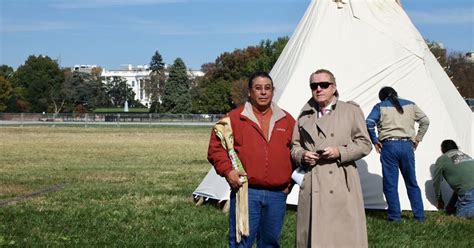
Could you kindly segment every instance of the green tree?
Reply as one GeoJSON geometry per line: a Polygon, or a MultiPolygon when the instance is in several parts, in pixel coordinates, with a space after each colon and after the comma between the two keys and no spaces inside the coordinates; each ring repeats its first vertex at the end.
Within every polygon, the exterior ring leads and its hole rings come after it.
{"type": "MultiPolygon", "coordinates": [[[[62,93],[62,87],[64,80],[64,75],[56,62],[47,56],[36,56],[32,55],[26,60],[24,65],[20,66],[14,74],[12,80],[14,87],[19,87],[25,89],[24,99],[32,106],[30,110],[34,112],[53,111],[56,113],[60,112],[64,101],[64,96],[62,93]]],[[[17,92],[23,92],[21,89],[17,92]]]]}
{"type": "Polygon", "coordinates": [[[106,107],[111,105],[110,100],[107,95],[106,91],[106,87],[97,75],[80,72],[75,72],[67,71],[65,74],[65,82],[64,93],[66,94],[67,104],[68,104],[67,109],[69,111],[75,111],[76,109],[80,109],[84,111],[91,111],[100,106],[106,107]]]}
{"type": "Polygon", "coordinates": [[[447,64],[448,64],[446,71],[448,75],[459,92],[464,98],[474,98],[474,63],[470,61],[466,60],[466,58],[460,53],[453,53],[449,55],[447,64]]]}
{"type": "Polygon", "coordinates": [[[26,99],[26,88],[18,86],[16,86],[12,84],[13,90],[13,91],[7,106],[6,112],[15,112],[13,113],[22,112],[31,112],[31,105],[26,99]]]}
{"type": "Polygon", "coordinates": [[[164,94],[162,98],[162,105],[164,112],[177,113],[191,113],[192,103],[190,91],[190,84],[185,64],[181,58],[177,58],[174,62],[172,66],[170,67],[168,80],[166,81],[165,86],[164,94]]]}
{"type": "Polygon", "coordinates": [[[132,102],[135,96],[135,94],[130,86],[128,85],[126,80],[121,77],[113,77],[111,78],[107,78],[105,88],[106,88],[106,92],[112,103],[114,107],[123,107],[125,103],[125,101],[132,102]]]}
{"type": "Polygon", "coordinates": [[[2,112],[7,109],[11,96],[12,98],[13,89],[10,83],[5,77],[0,75],[0,112],[2,112]]]}
{"type": "Polygon", "coordinates": [[[268,40],[261,41],[259,45],[255,46],[250,46],[245,49],[236,49],[233,53],[226,52],[220,55],[214,63],[204,64],[201,69],[205,74],[205,83],[197,86],[193,91],[193,96],[198,98],[193,100],[193,112],[206,111],[210,113],[224,113],[233,108],[240,105],[246,101],[248,96],[247,85],[247,78],[256,71],[264,71],[269,72],[277,60],[289,39],[286,37],[282,37],[273,42],[268,40]],[[211,94],[218,94],[217,96],[209,95],[211,94]],[[222,84],[227,84],[224,88],[222,84]],[[214,89],[220,89],[218,92],[214,89]],[[216,99],[211,101],[208,99],[216,99]]]}
{"type": "Polygon", "coordinates": [[[438,43],[430,40],[426,40],[427,45],[433,54],[445,71],[450,78],[453,83],[458,90],[462,97],[467,98],[474,98],[474,86],[472,82],[474,82],[474,63],[468,60],[459,52],[452,52],[448,57],[447,50],[438,43]]]}
{"type": "Polygon", "coordinates": [[[448,57],[447,54],[447,50],[444,48],[438,43],[433,41],[427,40],[425,40],[428,46],[428,47],[440,64],[443,68],[446,68],[447,64],[448,57]]]}
{"type": "Polygon", "coordinates": [[[152,57],[150,63],[150,68],[152,72],[149,80],[145,80],[144,84],[145,94],[150,96],[150,100],[151,104],[150,109],[150,113],[156,113],[160,111],[161,107],[160,99],[163,94],[165,85],[166,78],[165,73],[165,64],[163,61],[161,54],[156,50],[155,53],[152,57]]]}
{"type": "Polygon", "coordinates": [[[230,91],[232,86],[227,82],[223,80],[218,80],[220,81],[214,82],[207,87],[205,89],[204,95],[206,96],[203,100],[203,105],[206,106],[205,112],[213,114],[221,113],[225,113],[231,110],[234,105],[231,99],[230,91]]]}
{"type": "Polygon", "coordinates": [[[162,58],[161,53],[160,55],[159,51],[155,51],[155,52],[151,59],[150,64],[150,69],[155,72],[159,72],[163,70],[165,65],[162,58]]]}
{"type": "Polygon", "coordinates": [[[243,79],[242,79],[232,82],[231,93],[232,102],[235,106],[239,106],[245,103],[248,99],[248,92],[249,94],[248,87],[248,81],[243,79]]]}
{"type": "Polygon", "coordinates": [[[6,111],[12,98],[14,94],[14,88],[10,81],[9,80],[13,75],[14,71],[13,68],[7,65],[1,65],[0,68],[0,112],[6,111]]]}
{"type": "Polygon", "coordinates": [[[1,65],[0,68],[0,76],[2,76],[6,79],[7,79],[13,76],[14,71],[13,68],[7,65],[1,65]]]}
{"type": "Polygon", "coordinates": [[[210,82],[207,78],[203,78],[198,80],[197,85],[199,85],[191,90],[191,94],[193,101],[193,107],[192,112],[201,114],[206,113],[212,114],[225,113],[231,110],[233,105],[232,99],[230,93],[230,89],[231,85],[226,82],[227,81],[222,80],[215,82],[210,82]]]}

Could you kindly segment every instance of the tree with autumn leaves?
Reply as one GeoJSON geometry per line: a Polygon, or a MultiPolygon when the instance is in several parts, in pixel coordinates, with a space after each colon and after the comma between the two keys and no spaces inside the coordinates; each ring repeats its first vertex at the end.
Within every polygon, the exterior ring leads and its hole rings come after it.
{"type": "Polygon", "coordinates": [[[425,40],[430,50],[436,58],[447,74],[463,98],[474,98],[474,62],[470,61],[466,59],[465,55],[458,52],[454,52],[448,55],[447,50],[441,46],[437,43],[429,40],[425,40]]]}
{"type": "Polygon", "coordinates": [[[250,46],[244,49],[237,49],[232,52],[226,52],[222,54],[213,63],[203,64],[202,69],[206,76],[197,80],[197,86],[193,88],[191,93],[193,97],[193,113],[225,113],[242,104],[247,100],[248,93],[247,88],[247,80],[250,75],[256,71],[264,71],[269,72],[278,58],[288,40],[288,37],[282,37],[273,42],[269,40],[263,41],[257,46],[250,46]]]}
{"type": "MultiPolygon", "coordinates": [[[[150,112],[189,113],[209,114],[216,113],[225,113],[247,101],[247,77],[256,71],[270,71],[288,41],[288,37],[283,37],[275,41],[265,40],[254,46],[223,53],[212,63],[203,64],[201,69],[206,75],[192,80],[187,76],[187,69],[182,59],[177,59],[171,67],[167,69],[160,53],[156,50],[150,62],[151,78],[145,82],[144,90],[151,100],[150,112]]],[[[83,74],[66,69],[60,69],[57,63],[47,56],[31,56],[15,71],[7,65],[0,66],[0,112],[71,112],[82,106],[83,111],[92,111],[97,107],[105,107],[119,105],[126,99],[131,99],[130,95],[122,96],[122,90],[131,94],[131,90],[119,79],[104,85],[100,77],[100,68],[90,75],[83,74]]],[[[435,42],[427,41],[428,46],[464,98],[474,98],[474,63],[467,60],[463,54],[457,53],[452,53],[448,55],[447,51],[435,42]]]]}

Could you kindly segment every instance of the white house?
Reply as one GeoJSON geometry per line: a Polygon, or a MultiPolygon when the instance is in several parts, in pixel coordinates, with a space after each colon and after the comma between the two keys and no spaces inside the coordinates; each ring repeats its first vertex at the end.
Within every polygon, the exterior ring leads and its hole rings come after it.
{"type": "Polygon", "coordinates": [[[74,65],[73,70],[74,71],[80,72],[87,73],[91,74],[93,70],[94,69],[99,67],[96,65],[74,65]]]}
{"type": "Polygon", "coordinates": [[[474,52],[467,52],[465,55],[466,60],[471,63],[474,63],[474,52]]]}
{"type": "Polygon", "coordinates": [[[126,80],[128,85],[131,87],[135,94],[135,100],[139,101],[142,104],[146,106],[150,106],[150,101],[149,96],[145,94],[144,86],[145,80],[149,80],[152,72],[148,65],[139,65],[135,67],[130,64],[125,68],[117,70],[109,70],[103,69],[101,76],[106,80],[110,80],[114,77],[120,77],[126,80]]]}
{"type": "Polygon", "coordinates": [[[197,77],[201,77],[205,75],[205,73],[199,70],[196,70],[188,69],[187,74],[190,79],[195,79],[197,77]]]}
{"type": "MultiPolygon", "coordinates": [[[[139,101],[143,105],[150,107],[151,102],[149,96],[145,93],[144,86],[145,80],[150,80],[152,71],[149,67],[149,65],[139,65],[135,67],[130,64],[128,64],[125,68],[117,70],[109,70],[103,69],[101,75],[104,79],[104,84],[107,80],[111,80],[113,76],[114,77],[119,77],[124,78],[127,82],[127,84],[131,87],[135,94],[135,100],[139,101]]],[[[205,76],[204,75],[203,71],[187,69],[187,74],[189,79],[193,80],[197,77],[205,76]]],[[[168,72],[169,66],[165,64],[165,76],[168,77],[168,72]]]]}

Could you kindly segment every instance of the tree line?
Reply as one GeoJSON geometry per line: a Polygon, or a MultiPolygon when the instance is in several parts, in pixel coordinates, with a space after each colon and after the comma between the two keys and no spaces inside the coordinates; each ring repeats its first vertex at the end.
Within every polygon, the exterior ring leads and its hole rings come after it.
{"type": "MultiPolygon", "coordinates": [[[[151,74],[149,78],[144,81],[144,92],[150,99],[149,111],[153,113],[185,113],[208,114],[225,113],[247,101],[247,77],[256,71],[270,71],[288,41],[288,37],[282,37],[275,41],[265,40],[254,46],[223,53],[216,58],[215,62],[202,65],[201,69],[204,73],[203,77],[190,78],[187,73],[187,68],[182,58],[177,58],[170,67],[166,68],[161,55],[157,50],[152,56],[150,63],[151,74]]],[[[32,55],[16,70],[7,65],[0,65],[0,112],[52,112],[56,113],[65,112],[91,112],[100,107],[123,107],[126,100],[133,107],[145,107],[139,102],[134,100],[135,94],[124,78],[119,77],[101,78],[101,68],[95,68],[89,73],[75,71],[70,68],[60,68],[57,62],[49,57],[41,55],[37,56],[32,55]]],[[[461,53],[452,53],[448,55],[447,51],[434,42],[427,41],[428,46],[445,70],[464,98],[474,98],[474,63],[467,61],[461,53]]]]}
{"type": "Polygon", "coordinates": [[[426,42],[430,50],[436,58],[447,74],[463,98],[474,98],[474,61],[469,61],[462,53],[458,52],[453,52],[448,55],[448,53],[446,49],[442,47],[437,43],[432,41],[426,40],[426,42]]]}

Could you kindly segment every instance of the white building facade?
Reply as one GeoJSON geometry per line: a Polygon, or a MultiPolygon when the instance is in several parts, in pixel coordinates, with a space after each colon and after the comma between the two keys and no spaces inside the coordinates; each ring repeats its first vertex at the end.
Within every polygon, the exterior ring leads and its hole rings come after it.
{"type": "MultiPolygon", "coordinates": [[[[113,77],[120,77],[126,80],[128,85],[130,86],[135,94],[135,99],[145,106],[149,107],[151,106],[150,97],[151,96],[147,95],[144,89],[146,80],[151,80],[151,75],[152,71],[148,65],[142,65],[134,66],[130,64],[125,67],[126,68],[115,70],[109,70],[103,69],[101,75],[105,84],[108,80],[112,80],[113,77]]],[[[193,80],[197,77],[201,77],[205,74],[201,71],[188,69],[187,74],[189,79],[193,80]]],[[[169,66],[165,65],[165,76],[168,77],[169,70],[169,66]]]]}
{"type": "Polygon", "coordinates": [[[74,71],[86,73],[91,74],[94,69],[99,68],[97,65],[74,65],[72,69],[74,71]]]}
{"type": "Polygon", "coordinates": [[[465,54],[465,58],[468,62],[473,63],[474,63],[474,52],[468,52],[465,54]]]}
{"type": "Polygon", "coordinates": [[[146,80],[150,80],[151,76],[152,70],[150,70],[148,65],[133,66],[129,64],[126,68],[117,70],[107,70],[103,69],[101,76],[105,79],[104,84],[108,80],[112,80],[113,77],[120,77],[126,80],[128,85],[130,86],[135,94],[135,99],[145,106],[149,107],[151,103],[149,95],[147,95],[144,89],[146,80]]]}

